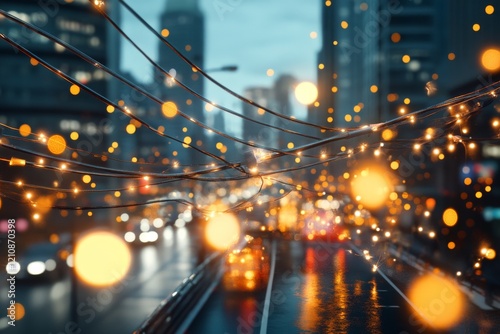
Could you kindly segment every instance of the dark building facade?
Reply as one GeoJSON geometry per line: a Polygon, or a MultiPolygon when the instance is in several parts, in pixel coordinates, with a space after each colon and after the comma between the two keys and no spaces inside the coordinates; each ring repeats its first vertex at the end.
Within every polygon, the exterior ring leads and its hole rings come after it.
{"type": "MultiPolygon", "coordinates": [[[[184,1],[180,0],[169,0],[160,18],[162,35],[177,49],[198,67],[203,68],[204,62],[204,17],[197,0],[184,1]]],[[[181,82],[198,94],[203,95],[204,89],[204,78],[165,45],[161,43],[159,47],[159,65],[175,77],[175,81],[160,75],[161,85],[161,99],[166,102],[173,102],[178,110],[201,122],[205,122],[203,103],[200,99],[178,85],[176,81],[181,82]]],[[[166,132],[182,141],[188,135],[192,140],[192,145],[203,148],[205,143],[205,132],[192,122],[182,117],[178,113],[173,117],[166,117],[164,126],[166,132]]],[[[178,161],[182,164],[189,164],[195,161],[203,162],[203,155],[190,148],[185,148],[182,144],[171,142],[168,148],[169,157],[178,161]]]]}
{"type": "MultiPolygon", "coordinates": [[[[106,104],[75,87],[58,75],[51,72],[35,59],[31,59],[15,49],[4,41],[0,42],[0,122],[16,128],[23,126],[24,131],[14,135],[37,139],[28,132],[38,135],[43,134],[47,136],[58,135],[63,137],[67,145],[77,150],[66,149],[58,153],[61,158],[101,165],[106,165],[105,159],[99,155],[108,150],[108,135],[112,130],[112,125],[107,118],[106,104]]],[[[109,30],[105,20],[88,1],[79,0],[70,2],[2,1],[0,8],[12,15],[45,31],[71,45],[103,64],[108,65],[109,30]]],[[[54,42],[13,22],[6,17],[0,17],[0,32],[21,45],[51,65],[104,96],[109,94],[107,77],[103,71],[92,66],[54,42]]],[[[30,173],[17,167],[9,167],[8,163],[0,168],[1,179],[12,181],[22,176],[26,184],[30,182],[49,187],[70,187],[82,179],[73,175],[40,169],[30,173]]],[[[24,217],[30,219],[30,211],[18,204],[9,206],[4,203],[3,214],[9,214],[4,210],[11,210],[11,217],[24,217]]],[[[50,154],[48,146],[34,142],[12,143],[44,154],[50,154]]],[[[12,156],[24,158],[23,154],[2,148],[2,156],[12,156]]],[[[42,215],[40,221],[47,223],[53,220],[42,215]]],[[[37,156],[26,155],[27,161],[34,161],[37,156]]],[[[52,212],[53,217],[61,219],[59,212],[52,212]]],[[[81,200],[82,204],[88,203],[89,197],[81,200]]],[[[118,57],[117,53],[114,57],[116,65],[118,57]]]]}

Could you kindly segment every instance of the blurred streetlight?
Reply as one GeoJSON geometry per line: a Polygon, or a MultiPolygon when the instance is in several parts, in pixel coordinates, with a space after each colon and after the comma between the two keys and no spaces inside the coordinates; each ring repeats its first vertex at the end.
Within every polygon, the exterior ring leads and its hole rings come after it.
{"type": "Polygon", "coordinates": [[[227,65],[219,67],[205,70],[204,71],[205,73],[212,72],[234,72],[238,70],[238,66],[236,65],[227,65]]]}
{"type": "Polygon", "coordinates": [[[318,91],[316,85],[311,82],[300,82],[295,88],[295,96],[298,101],[302,104],[307,105],[309,105],[316,101],[316,100],[318,96],[318,91]]]}

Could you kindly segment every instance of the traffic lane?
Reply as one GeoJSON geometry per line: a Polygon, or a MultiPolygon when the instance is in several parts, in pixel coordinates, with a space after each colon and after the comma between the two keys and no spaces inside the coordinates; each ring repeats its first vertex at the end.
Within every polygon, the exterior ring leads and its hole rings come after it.
{"type": "MultiPolygon", "coordinates": [[[[464,330],[471,334],[478,334],[482,333],[489,334],[496,334],[500,333],[500,310],[483,310],[470,301],[466,296],[470,293],[470,286],[463,284],[461,288],[465,299],[467,300],[464,313],[461,317],[461,321],[446,332],[450,334],[455,334],[464,333],[464,330]]],[[[384,273],[403,291],[409,291],[412,284],[417,277],[421,277],[432,272],[439,275],[442,272],[437,268],[435,268],[430,265],[418,266],[411,265],[413,261],[404,260],[395,257],[387,251],[386,247],[379,245],[378,248],[374,247],[373,251],[379,253],[378,257],[383,259],[381,267],[384,273]]],[[[428,333],[429,327],[428,325],[418,320],[417,313],[413,310],[414,315],[412,321],[420,334],[428,333]]]]}
{"type": "MultiPolygon", "coordinates": [[[[277,271],[274,281],[267,333],[283,332],[292,333],[408,333],[416,332],[421,324],[411,312],[410,307],[394,288],[381,277],[375,273],[363,258],[349,248],[349,244],[311,243],[282,243],[277,262],[277,271]]],[[[425,333],[433,333],[428,329],[425,333]]]]}
{"type": "Polygon", "coordinates": [[[137,329],[153,312],[159,305],[162,300],[166,298],[193,272],[196,265],[196,258],[197,250],[193,241],[187,234],[187,230],[179,229],[169,248],[158,249],[154,248],[147,252],[141,252],[140,263],[145,268],[140,273],[138,277],[115,302],[113,306],[99,313],[94,321],[80,321],[84,333],[100,334],[115,333],[130,333],[137,329]],[[154,266],[159,262],[147,264],[156,258],[163,258],[158,269],[154,266]],[[143,275],[145,269],[151,267],[155,268],[153,273],[149,275],[143,275]]]}
{"type": "MultiPolygon", "coordinates": [[[[0,330],[5,329],[12,333],[72,333],[82,329],[81,333],[93,333],[98,329],[109,333],[109,325],[101,321],[113,312],[115,323],[131,328],[125,332],[130,332],[148,316],[156,307],[162,299],[169,295],[192,270],[195,264],[195,245],[186,229],[173,230],[167,229],[163,240],[156,245],[133,249],[133,266],[127,276],[119,283],[115,287],[98,289],[86,286],[79,282],[77,289],[77,298],[76,307],[71,304],[72,283],[69,275],[58,281],[16,281],[16,302],[22,304],[24,308],[24,317],[16,322],[16,327],[8,326],[4,319],[0,319],[0,330]],[[130,314],[122,307],[122,302],[127,301],[126,296],[133,296],[136,313],[130,314]],[[76,319],[72,320],[72,308],[77,310],[76,319]]],[[[2,305],[6,302],[5,297],[2,293],[2,305]]]]}
{"type": "Polygon", "coordinates": [[[202,333],[207,334],[250,333],[259,333],[262,315],[262,311],[264,307],[265,290],[260,290],[252,292],[242,292],[228,291],[224,288],[223,284],[219,284],[189,328],[186,334],[195,334],[202,333]]]}
{"type": "MultiPolygon", "coordinates": [[[[363,257],[357,255],[345,245],[322,243],[304,243],[279,240],[275,274],[273,287],[270,297],[270,306],[267,333],[404,333],[408,328],[419,324],[408,311],[409,307],[400,295],[384,280],[371,270],[363,257]]],[[[188,333],[236,333],[240,334],[259,333],[264,311],[265,292],[261,290],[252,293],[229,292],[220,284],[191,326],[188,333]]]]}

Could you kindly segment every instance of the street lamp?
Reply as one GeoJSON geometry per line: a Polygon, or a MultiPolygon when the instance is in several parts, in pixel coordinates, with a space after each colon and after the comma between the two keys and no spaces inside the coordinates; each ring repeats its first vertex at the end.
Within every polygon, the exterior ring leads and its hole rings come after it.
{"type": "Polygon", "coordinates": [[[204,71],[205,73],[212,72],[234,72],[238,70],[238,66],[236,65],[227,65],[219,67],[205,70],[204,71]]]}

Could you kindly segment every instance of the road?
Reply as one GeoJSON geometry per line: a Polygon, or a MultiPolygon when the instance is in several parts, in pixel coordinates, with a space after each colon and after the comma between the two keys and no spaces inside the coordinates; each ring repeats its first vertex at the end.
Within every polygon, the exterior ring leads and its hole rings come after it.
{"type": "MultiPolygon", "coordinates": [[[[115,333],[130,333],[135,329],[148,317],[164,298],[168,296],[192,271],[197,262],[195,245],[185,228],[175,230],[166,228],[163,239],[157,244],[134,249],[133,254],[133,266],[125,279],[113,288],[103,288],[99,289],[87,287],[80,282],[77,287],[76,319],[72,319],[71,290],[72,286],[70,276],[56,282],[16,282],[16,301],[25,307],[25,316],[16,322],[15,328],[6,325],[6,316],[0,320],[0,332],[17,334],[34,333],[54,334],[67,333],[90,333],[94,334],[115,333]]],[[[1,304],[5,306],[7,294],[2,292],[1,304]]]]}
{"type": "MultiPolygon", "coordinates": [[[[436,333],[437,331],[423,324],[405,298],[408,282],[421,274],[416,270],[389,257],[376,259],[383,273],[373,271],[371,266],[353,243],[331,244],[319,242],[306,244],[299,242],[277,241],[276,269],[271,292],[269,295],[270,305],[268,312],[265,306],[266,290],[255,293],[227,292],[221,284],[189,329],[189,333],[237,334],[262,333],[392,333],[402,334],[415,333],[436,333]],[[268,318],[265,330],[261,328],[262,320],[268,318]]],[[[452,333],[496,333],[495,328],[500,328],[499,312],[485,313],[471,305],[460,323],[452,333]]]]}

